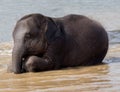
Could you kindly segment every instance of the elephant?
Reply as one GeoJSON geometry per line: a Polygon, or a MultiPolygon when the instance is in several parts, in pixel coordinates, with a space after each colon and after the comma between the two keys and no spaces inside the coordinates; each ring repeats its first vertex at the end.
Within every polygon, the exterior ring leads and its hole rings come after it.
{"type": "Polygon", "coordinates": [[[56,70],[69,67],[82,66],[88,66],[102,64],[102,61],[106,55],[109,46],[108,45],[108,36],[106,31],[102,25],[98,22],[83,15],[71,14],[62,17],[58,17],[56,18],[43,15],[38,13],[33,13],[35,14],[29,14],[24,16],[20,19],[17,22],[13,31],[13,38],[14,44],[12,52],[12,64],[11,62],[12,68],[12,72],[16,74],[18,74],[28,72],[36,72],[52,70],[56,70]]]}

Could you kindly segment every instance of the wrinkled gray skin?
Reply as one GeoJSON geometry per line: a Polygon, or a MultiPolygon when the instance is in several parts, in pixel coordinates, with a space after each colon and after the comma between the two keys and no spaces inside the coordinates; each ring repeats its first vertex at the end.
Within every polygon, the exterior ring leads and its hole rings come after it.
{"type": "Polygon", "coordinates": [[[33,14],[25,16],[18,21],[15,28],[13,32],[14,46],[12,54],[12,71],[17,74],[19,73],[28,72],[37,72],[46,70],[61,69],[59,68],[78,66],[89,65],[93,65],[100,64],[104,58],[107,52],[108,48],[108,37],[106,32],[104,28],[98,23],[84,16],[78,15],[68,15],[64,17],[58,18],[52,18],[44,16],[40,14],[33,14]]]}

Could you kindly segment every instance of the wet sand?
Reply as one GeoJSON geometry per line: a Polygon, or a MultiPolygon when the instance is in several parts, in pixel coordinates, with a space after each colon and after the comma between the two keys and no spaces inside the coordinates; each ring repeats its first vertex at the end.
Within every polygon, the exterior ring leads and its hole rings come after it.
{"type": "Polygon", "coordinates": [[[120,90],[120,86],[119,88],[120,82],[120,67],[119,69],[120,63],[120,45],[117,41],[117,44],[113,44],[112,38],[108,53],[105,59],[103,60],[108,64],[94,66],[84,67],[67,68],[67,69],[52,71],[48,71],[36,73],[30,73],[18,74],[18,75],[11,73],[7,73],[7,66],[11,60],[11,51],[12,45],[10,44],[4,44],[0,45],[0,68],[0,92],[119,92],[120,90]]]}

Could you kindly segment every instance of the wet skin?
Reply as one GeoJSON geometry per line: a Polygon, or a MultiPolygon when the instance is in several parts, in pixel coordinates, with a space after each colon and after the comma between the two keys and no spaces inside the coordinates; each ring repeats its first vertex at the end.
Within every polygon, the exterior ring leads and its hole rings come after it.
{"type": "Polygon", "coordinates": [[[49,17],[39,14],[31,14],[25,16],[18,21],[13,32],[14,46],[12,54],[12,71],[17,74],[19,73],[28,72],[37,72],[41,71],[59,69],[67,67],[82,66],[87,66],[92,65],[101,64],[107,52],[108,48],[108,36],[104,28],[98,23],[97,22],[86,17],[81,15],[75,15],[73,14],[69,15],[59,18],[53,18],[49,17]]]}

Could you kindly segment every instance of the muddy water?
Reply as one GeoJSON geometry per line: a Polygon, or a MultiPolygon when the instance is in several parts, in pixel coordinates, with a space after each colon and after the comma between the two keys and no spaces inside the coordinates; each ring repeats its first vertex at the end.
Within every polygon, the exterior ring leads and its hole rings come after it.
{"type": "Polygon", "coordinates": [[[110,46],[109,51],[105,59],[104,60],[107,64],[95,66],[85,67],[68,68],[66,69],[53,71],[49,71],[37,73],[27,73],[16,75],[12,73],[7,73],[7,65],[11,60],[11,44],[13,43],[6,43],[0,44],[0,92],[103,92],[119,92],[120,90],[120,67],[120,43],[119,45],[120,37],[120,32],[118,31],[112,31],[114,32],[109,32],[110,42],[110,46]]]}

